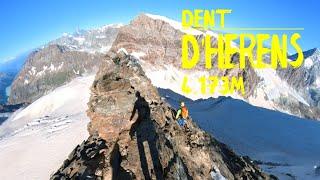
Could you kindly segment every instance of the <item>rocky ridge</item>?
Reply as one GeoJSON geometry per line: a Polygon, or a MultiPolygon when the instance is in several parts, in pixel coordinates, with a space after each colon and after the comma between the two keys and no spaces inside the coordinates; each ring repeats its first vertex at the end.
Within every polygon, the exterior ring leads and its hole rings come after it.
{"type": "Polygon", "coordinates": [[[138,61],[135,57],[122,52],[118,53],[110,52],[97,73],[96,78],[92,86],[92,93],[87,113],[91,120],[88,126],[90,137],[74,150],[56,173],[52,175],[51,179],[173,179],[217,179],[221,178],[234,179],[271,179],[276,178],[263,173],[249,158],[238,156],[225,145],[217,141],[211,136],[197,127],[191,118],[187,120],[188,128],[184,129],[180,128],[174,119],[175,112],[159,95],[157,90],[146,76],[138,61]]]}

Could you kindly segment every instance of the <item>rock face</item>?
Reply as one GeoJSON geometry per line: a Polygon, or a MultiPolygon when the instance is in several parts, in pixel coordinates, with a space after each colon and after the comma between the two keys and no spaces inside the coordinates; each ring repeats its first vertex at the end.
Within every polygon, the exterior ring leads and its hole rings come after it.
{"type": "Polygon", "coordinates": [[[91,136],[85,141],[80,145],[77,146],[70,154],[68,158],[64,162],[62,166],[57,173],[56,173],[50,178],[59,180],[64,179],[71,179],[69,178],[78,179],[96,179],[97,176],[99,176],[99,171],[102,172],[104,166],[105,160],[104,154],[108,149],[105,141],[100,138],[95,136],[91,136]],[[65,175],[68,174],[68,176],[65,175]]]}
{"type": "Polygon", "coordinates": [[[175,112],[159,95],[157,90],[146,76],[138,60],[134,57],[125,53],[110,52],[97,73],[96,78],[92,86],[92,95],[89,103],[88,116],[92,119],[88,127],[90,135],[89,139],[75,149],[57,172],[52,175],[51,179],[177,179],[217,179],[221,178],[234,179],[273,179],[265,174],[247,158],[238,156],[225,145],[217,141],[205,132],[200,129],[193,123],[191,118],[187,120],[187,128],[180,128],[174,118],[175,112]]]}
{"type": "MultiPolygon", "coordinates": [[[[181,89],[180,85],[183,77],[180,74],[185,74],[192,78],[196,74],[216,76],[237,77],[243,76],[245,85],[247,89],[244,98],[251,96],[259,81],[259,78],[253,69],[249,68],[243,69],[236,68],[227,70],[222,70],[217,68],[217,62],[218,56],[212,56],[212,69],[209,70],[205,68],[204,62],[204,51],[200,50],[200,57],[199,64],[191,70],[185,70],[181,68],[181,59],[182,45],[181,40],[183,35],[187,33],[192,34],[195,36],[200,45],[204,40],[206,33],[196,30],[184,31],[179,23],[161,16],[146,14],[141,14],[127,25],[120,28],[118,35],[113,44],[112,50],[116,51],[122,48],[126,49],[128,53],[138,56],[139,59],[143,60],[141,64],[148,77],[152,77],[157,76],[158,79],[163,79],[163,81],[172,82],[169,87],[162,87],[159,82],[154,82],[152,83],[163,88],[169,88],[177,91],[181,89]],[[153,74],[156,72],[162,72],[157,75],[153,74]],[[177,85],[177,89],[175,89],[175,84],[177,85]]],[[[216,34],[210,32],[211,38],[212,47],[217,47],[217,38],[216,34]]],[[[233,62],[238,63],[238,57],[235,53],[233,57],[233,62]]],[[[190,54],[192,54],[192,50],[190,48],[190,54]]],[[[198,78],[193,81],[198,81],[198,78]]]]}
{"type": "MultiPolygon", "coordinates": [[[[112,47],[113,52],[123,47],[129,53],[137,57],[141,60],[141,64],[145,72],[155,86],[171,90],[189,97],[189,98],[194,99],[223,96],[218,90],[212,95],[199,95],[200,86],[197,79],[202,76],[209,76],[244,77],[245,94],[237,93],[232,93],[231,97],[242,99],[253,105],[287,113],[301,117],[313,119],[320,119],[320,108],[318,107],[320,94],[318,88],[313,88],[317,86],[311,86],[307,97],[305,92],[301,92],[305,84],[300,80],[307,77],[307,82],[311,82],[315,85],[317,81],[314,77],[319,68],[316,68],[317,64],[314,57],[320,57],[313,55],[311,58],[310,54],[317,54],[318,50],[313,52],[307,52],[308,55],[305,61],[315,62],[309,69],[301,68],[295,70],[288,68],[283,74],[273,69],[252,69],[249,65],[244,69],[240,69],[222,70],[217,68],[217,56],[212,56],[212,69],[209,70],[204,68],[204,51],[201,49],[199,63],[194,69],[190,70],[181,69],[181,39],[183,34],[187,33],[195,35],[199,43],[202,41],[205,35],[210,35],[213,48],[217,46],[217,34],[213,32],[202,32],[198,30],[185,31],[179,23],[165,17],[161,16],[146,14],[141,14],[127,25],[120,28],[118,35],[112,47]],[[181,91],[181,85],[183,81],[184,75],[188,75],[189,82],[196,92],[194,93],[186,94],[181,91]]],[[[236,53],[232,58],[233,63],[238,64],[238,56],[236,53]]],[[[264,62],[270,62],[270,57],[265,55],[264,62]]],[[[188,51],[192,55],[192,48],[188,51]]],[[[232,46],[237,46],[235,42],[232,46]]]]}

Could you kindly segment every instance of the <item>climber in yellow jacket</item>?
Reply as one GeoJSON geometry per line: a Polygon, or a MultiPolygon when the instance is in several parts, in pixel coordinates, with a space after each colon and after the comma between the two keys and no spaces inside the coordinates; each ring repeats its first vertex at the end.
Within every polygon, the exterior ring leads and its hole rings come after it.
{"type": "Polygon", "coordinates": [[[182,127],[186,127],[186,120],[188,117],[188,111],[187,107],[186,107],[184,102],[181,102],[180,105],[180,107],[177,112],[176,116],[176,120],[177,120],[179,125],[182,127]]]}

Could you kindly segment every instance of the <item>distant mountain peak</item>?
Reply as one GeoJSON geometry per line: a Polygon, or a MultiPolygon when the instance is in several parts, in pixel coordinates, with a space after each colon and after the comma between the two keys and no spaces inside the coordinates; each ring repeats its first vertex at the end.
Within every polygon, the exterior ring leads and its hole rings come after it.
{"type": "Polygon", "coordinates": [[[137,19],[141,19],[142,18],[146,19],[146,17],[155,20],[162,21],[167,23],[175,29],[187,34],[199,35],[204,33],[203,32],[199,30],[192,28],[183,28],[181,22],[179,22],[164,16],[152,14],[146,13],[147,14],[142,14],[138,16],[135,20],[137,19]]]}
{"type": "Polygon", "coordinates": [[[112,24],[110,25],[102,26],[101,28],[89,30],[76,30],[73,34],[65,33],[59,38],[50,42],[42,47],[37,49],[31,53],[26,60],[26,62],[13,82],[9,99],[9,103],[26,102],[32,102],[42,96],[45,92],[50,91],[59,86],[71,80],[80,75],[94,73],[97,71],[98,65],[102,60],[103,55],[107,53],[118,33],[120,24],[112,24]],[[49,77],[50,81],[45,80],[49,77]],[[41,88],[32,88],[41,86],[41,88]],[[31,91],[26,89],[33,89],[31,91]],[[32,92],[33,95],[29,94],[32,92]]]}
{"type": "MultiPolygon", "coordinates": [[[[306,51],[303,52],[304,56],[304,59],[306,59],[312,56],[317,56],[319,60],[320,55],[320,51],[319,48],[313,48],[311,49],[310,49],[306,51]]],[[[289,55],[289,59],[296,59],[298,55],[297,53],[295,54],[294,54],[290,56],[289,55]]]]}
{"type": "Polygon", "coordinates": [[[125,25],[122,23],[118,23],[116,24],[108,24],[103,26],[96,29],[94,30],[104,30],[108,28],[120,28],[125,25]]]}
{"type": "Polygon", "coordinates": [[[46,45],[44,47],[48,46],[49,45],[55,44],[68,47],[69,50],[78,51],[88,52],[93,54],[96,53],[106,53],[109,49],[111,47],[111,43],[116,36],[119,29],[119,28],[123,26],[124,25],[120,23],[118,24],[111,24],[105,25],[101,27],[88,30],[81,29],[77,29],[74,33],[63,33],[61,37],[50,42],[46,45]]]}

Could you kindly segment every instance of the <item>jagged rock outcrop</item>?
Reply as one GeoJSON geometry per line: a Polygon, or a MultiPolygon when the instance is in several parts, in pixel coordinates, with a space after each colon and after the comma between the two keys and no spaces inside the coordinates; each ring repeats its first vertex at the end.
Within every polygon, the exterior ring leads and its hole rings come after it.
{"type": "Polygon", "coordinates": [[[121,53],[110,52],[97,73],[96,78],[92,86],[92,94],[89,104],[88,115],[91,119],[88,129],[90,134],[89,139],[75,149],[57,172],[52,175],[51,179],[218,179],[224,177],[228,179],[271,179],[271,177],[265,174],[247,158],[239,157],[225,145],[219,142],[195,125],[190,118],[187,122],[188,128],[184,129],[178,126],[174,118],[175,112],[159,95],[156,89],[144,73],[137,59],[133,56],[121,53]]]}
{"type": "Polygon", "coordinates": [[[95,179],[100,176],[99,171],[102,172],[104,165],[105,158],[104,154],[109,148],[104,140],[96,136],[90,136],[89,138],[80,145],[79,145],[72,151],[59,170],[59,171],[52,176],[51,179],[60,179],[58,180],[65,179],[75,178],[82,179],[95,179]],[[68,174],[68,176],[65,175],[68,174]]]}

